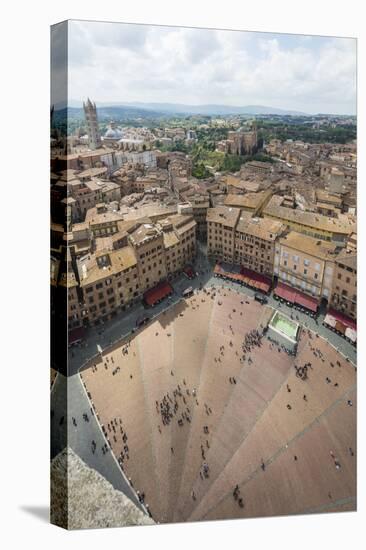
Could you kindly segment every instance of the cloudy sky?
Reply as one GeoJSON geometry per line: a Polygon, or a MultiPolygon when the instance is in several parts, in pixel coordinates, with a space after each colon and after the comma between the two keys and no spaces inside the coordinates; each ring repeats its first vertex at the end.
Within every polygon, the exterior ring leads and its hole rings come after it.
{"type": "Polygon", "coordinates": [[[69,99],[81,101],[89,96],[97,102],[162,102],[190,104],[259,105],[303,111],[309,113],[323,112],[341,114],[356,114],[356,41],[352,39],[230,31],[205,30],[171,27],[158,27],[125,24],[71,21],[69,25],[69,99]]]}

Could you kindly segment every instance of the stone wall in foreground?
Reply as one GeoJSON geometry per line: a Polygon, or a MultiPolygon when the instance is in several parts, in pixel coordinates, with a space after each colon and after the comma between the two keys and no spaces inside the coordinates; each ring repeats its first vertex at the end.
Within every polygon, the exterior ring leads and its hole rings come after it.
{"type": "Polygon", "coordinates": [[[136,525],[151,525],[155,522],[142,512],[122,493],[114,489],[108,481],[95,470],[89,467],[69,447],[61,452],[51,461],[51,523],[69,529],[103,528],[136,525]]]}

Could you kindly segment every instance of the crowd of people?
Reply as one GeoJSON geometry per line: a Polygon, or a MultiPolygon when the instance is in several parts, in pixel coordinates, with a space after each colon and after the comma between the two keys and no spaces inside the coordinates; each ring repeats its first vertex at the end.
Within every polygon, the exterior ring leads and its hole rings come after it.
{"type": "MultiPolygon", "coordinates": [[[[183,378],[182,386],[178,383],[174,389],[173,388],[172,395],[168,391],[160,401],[156,400],[155,403],[156,412],[161,418],[163,426],[169,425],[175,416],[176,417],[178,426],[183,426],[185,422],[191,423],[192,417],[192,413],[191,408],[194,403],[199,404],[196,394],[196,388],[191,390],[187,387],[186,380],[183,378]],[[187,400],[189,400],[189,405],[188,407],[187,400]]],[[[159,423],[158,430],[161,434],[161,428],[159,423]]],[[[170,374],[174,374],[172,370],[170,374]]]]}
{"type": "Polygon", "coordinates": [[[111,439],[113,439],[114,443],[118,443],[119,439],[121,442],[121,450],[117,458],[118,462],[123,470],[123,465],[125,461],[129,459],[129,447],[127,443],[128,437],[126,432],[123,426],[122,419],[116,417],[107,422],[107,427],[103,424],[101,424],[101,428],[105,437],[110,448],[112,448],[111,439]]]}
{"type": "Polygon", "coordinates": [[[311,364],[309,361],[302,366],[293,365],[296,372],[296,377],[297,377],[304,381],[307,380],[308,376],[308,369],[311,368],[311,364]]]}
{"type": "Polygon", "coordinates": [[[249,353],[256,347],[261,347],[262,343],[262,335],[258,330],[254,329],[245,334],[244,336],[244,340],[242,345],[242,349],[244,354],[249,353]]]}

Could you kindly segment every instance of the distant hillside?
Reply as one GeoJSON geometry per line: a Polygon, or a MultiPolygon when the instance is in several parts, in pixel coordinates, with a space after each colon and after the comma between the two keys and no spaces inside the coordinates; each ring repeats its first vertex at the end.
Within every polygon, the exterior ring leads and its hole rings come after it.
{"type": "MultiPolygon", "coordinates": [[[[108,116],[120,116],[124,112],[130,116],[159,116],[162,114],[177,114],[216,115],[244,114],[253,115],[265,115],[269,114],[289,116],[289,115],[306,116],[307,114],[299,111],[287,110],[260,105],[234,106],[215,104],[194,105],[167,103],[119,102],[117,103],[109,103],[97,102],[98,112],[102,117],[105,113],[113,112],[117,114],[108,116]]],[[[69,100],[69,108],[82,108],[82,102],[73,100],[69,100]]]]}
{"type": "Polygon", "coordinates": [[[305,115],[307,114],[299,111],[285,110],[277,108],[259,105],[236,106],[222,105],[218,104],[194,105],[163,103],[137,103],[126,103],[126,105],[132,105],[164,112],[209,115],[224,115],[237,114],[262,115],[266,114],[289,115],[305,115]]]}

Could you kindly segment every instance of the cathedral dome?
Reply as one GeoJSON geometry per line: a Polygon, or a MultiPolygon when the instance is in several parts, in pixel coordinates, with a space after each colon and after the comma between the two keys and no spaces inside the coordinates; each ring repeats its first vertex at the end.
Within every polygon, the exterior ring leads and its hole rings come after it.
{"type": "Polygon", "coordinates": [[[116,124],[112,119],[109,124],[109,127],[104,135],[104,138],[109,139],[120,140],[123,136],[122,132],[121,130],[117,128],[116,124]]]}
{"type": "Polygon", "coordinates": [[[112,129],[114,128],[109,128],[104,135],[104,138],[111,139],[115,139],[117,140],[121,139],[123,135],[121,130],[117,129],[118,128],[112,129]]]}

